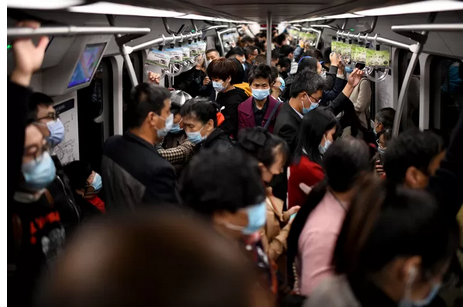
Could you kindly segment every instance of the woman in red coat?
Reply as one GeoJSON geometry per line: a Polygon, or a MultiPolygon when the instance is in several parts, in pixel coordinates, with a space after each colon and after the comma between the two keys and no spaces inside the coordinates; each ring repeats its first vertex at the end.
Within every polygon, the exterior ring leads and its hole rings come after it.
{"type": "Polygon", "coordinates": [[[323,159],[323,155],[334,140],[334,136],[337,128],[337,121],[333,113],[329,110],[325,108],[317,108],[312,110],[307,114],[302,119],[299,131],[298,142],[295,152],[295,157],[288,170],[288,201],[287,199],[288,208],[295,206],[301,206],[304,204],[306,197],[304,190],[317,184],[324,178],[324,174],[321,164],[323,159]]]}

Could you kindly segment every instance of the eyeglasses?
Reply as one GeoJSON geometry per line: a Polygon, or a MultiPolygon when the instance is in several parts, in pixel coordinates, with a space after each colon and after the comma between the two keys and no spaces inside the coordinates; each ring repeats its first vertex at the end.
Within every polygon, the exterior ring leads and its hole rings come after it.
{"type": "Polygon", "coordinates": [[[379,140],[380,139],[376,140],[376,142],[379,148],[386,149],[386,147],[381,145],[379,140]]]}
{"type": "Polygon", "coordinates": [[[59,115],[54,112],[50,112],[47,114],[48,115],[37,119],[37,121],[39,121],[45,119],[51,119],[55,121],[59,118],[59,115]]]}
{"type": "Polygon", "coordinates": [[[318,100],[313,97],[314,96],[309,95],[308,96],[316,101],[317,102],[312,102],[310,103],[315,103],[319,104],[321,102],[321,98],[319,99],[318,100]]]}

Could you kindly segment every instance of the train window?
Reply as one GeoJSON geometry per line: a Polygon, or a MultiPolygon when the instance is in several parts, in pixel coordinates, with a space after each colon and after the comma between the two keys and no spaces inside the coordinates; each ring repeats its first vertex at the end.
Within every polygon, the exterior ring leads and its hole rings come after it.
{"type": "MultiPolygon", "coordinates": [[[[128,103],[130,100],[130,94],[133,87],[129,76],[128,71],[124,62],[123,71],[123,80],[122,84],[123,88],[123,131],[126,131],[127,125],[125,113],[127,110],[128,103]]],[[[130,58],[136,74],[139,83],[143,82],[143,65],[142,54],[143,50],[135,53],[130,54],[130,58]]]]}
{"type": "MultiPolygon", "coordinates": [[[[402,120],[401,125],[402,129],[406,129],[412,127],[419,127],[420,96],[420,64],[418,60],[414,71],[411,78],[409,87],[406,98],[406,103],[403,110],[402,120]]],[[[399,79],[399,92],[402,87],[406,72],[411,59],[412,53],[406,50],[399,50],[399,69],[398,73],[399,79]]]]}
{"type": "Polygon", "coordinates": [[[459,111],[463,109],[463,62],[460,60],[436,56],[431,59],[431,66],[430,70],[431,74],[431,95],[430,126],[441,131],[445,135],[450,136],[453,129],[457,123],[459,111]]]}
{"type": "Polygon", "coordinates": [[[112,71],[109,58],[103,58],[89,86],[77,91],[78,101],[78,116],[79,138],[79,152],[81,160],[89,162],[95,171],[100,172],[102,151],[103,144],[106,138],[113,134],[112,129],[112,108],[110,108],[112,99],[112,71]]]}

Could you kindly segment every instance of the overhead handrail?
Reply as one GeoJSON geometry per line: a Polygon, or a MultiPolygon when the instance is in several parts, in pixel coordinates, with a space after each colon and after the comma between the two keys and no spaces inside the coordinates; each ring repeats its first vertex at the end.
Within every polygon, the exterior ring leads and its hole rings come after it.
{"type": "Polygon", "coordinates": [[[304,31],[309,31],[314,32],[318,34],[317,37],[317,39],[314,46],[317,47],[321,38],[322,34],[322,31],[320,30],[315,29],[312,27],[301,27],[301,30],[304,31]]]}
{"type": "MultiPolygon", "coordinates": [[[[178,35],[174,35],[170,37],[160,38],[159,38],[137,45],[132,47],[128,47],[128,49],[132,52],[133,52],[146,49],[152,46],[158,45],[162,43],[166,44],[178,39],[182,39],[182,36],[178,35]]],[[[199,32],[183,35],[183,39],[188,39],[186,40],[193,39],[191,40],[201,37],[202,33],[202,31],[197,31],[199,32]]]]}
{"type": "Polygon", "coordinates": [[[397,33],[406,32],[429,31],[443,31],[448,32],[459,31],[463,31],[463,23],[459,23],[457,24],[427,24],[405,25],[399,25],[393,26],[392,25],[391,30],[397,33]]]}
{"type": "Polygon", "coordinates": [[[207,27],[201,30],[202,32],[206,32],[210,30],[225,29],[230,27],[227,25],[213,25],[208,27],[207,27]]]}
{"type": "Polygon", "coordinates": [[[413,52],[415,48],[415,45],[411,45],[403,43],[389,39],[383,37],[377,36],[369,36],[368,33],[364,35],[354,34],[351,33],[338,31],[337,34],[338,35],[344,38],[350,38],[360,40],[358,39],[372,42],[376,41],[376,42],[384,44],[403,49],[405,49],[409,50],[413,52]]]}
{"type": "Polygon", "coordinates": [[[151,32],[150,28],[121,27],[91,27],[69,26],[61,26],[57,27],[43,27],[34,29],[30,28],[24,28],[20,27],[16,28],[7,28],[7,37],[11,39],[23,38],[28,37],[51,36],[67,36],[90,35],[101,35],[134,34],[138,34],[142,36],[151,32]]]}
{"type": "Polygon", "coordinates": [[[330,25],[322,24],[313,24],[311,25],[310,26],[310,27],[315,28],[326,29],[330,29],[336,31],[344,30],[341,28],[330,25]]]}
{"type": "Polygon", "coordinates": [[[178,35],[183,32],[184,28],[185,28],[185,24],[182,24],[177,32],[171,30],[170,27],[167,22],[167,18],[166,17],[162,17],[162,20],[167,33],[169,34],[173,34],[178,35]]]}
{"type": "Polygon", "coordinates": [[[224,55],[225,52],[222,39],[222,34],[230,33],[233,32],[237,32],[237,30],[235,29],[231,29],[229,28],[221,31],[217,31],[217,35],[220,43],[221,50],[221,54],[224,55]]]}

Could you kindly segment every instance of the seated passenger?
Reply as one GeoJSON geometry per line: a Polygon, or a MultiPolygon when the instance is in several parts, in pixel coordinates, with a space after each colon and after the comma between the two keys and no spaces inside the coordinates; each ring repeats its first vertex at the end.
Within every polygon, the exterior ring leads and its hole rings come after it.
{"type": "Polygon", "coordinates": [[[297,283],[294,288],[302,295],[310,296],[313,291],[325,278],[334,274],[331,262],[331,257],[347,210],[353,197],[358,193],[355,187],[356,181],[362,174],[370,169],[368,146],[361,140],[350,138],[337,140],[327,151],[323,160],[323,168],[325,175],[325,180],[313,188],[301,210],[297,214],[288,239],[288,263],[296,265],[297,283]]]}
{"type": "Polygon", "coordinates": [[[237,148],[231,149],[216,147],[212,149],[205,150],[194,156],[184,171],[179,182],[179,193],[184,205],[210,220],[218,232],[239,244],[243,250],[258,267],[261,273],[261,285],[265,285],[265,289],[272,289],[276,294],[274,272],[263,249],[260,237],[260,231],[266,223],[266,197],[265,188],[261,178],[257,160],[237,148]]]}
{"type": "Polygon", "coordinates": [[[220,146],[226,148],[232,148],[233,144],[228,135],[219,127],[217,127],[218,114],[217,105],[203,98],[194,98],[184,104],[181,109],[181,115],[183,119],[183,127],[189,141],[196,145],[195,150],[196,152],[203,148],[205,149],[220,146]]]}
{"type": "Polygon", "coordinates": [[[238,106],[238,129],[257,127],[265,127],[269,132],[273,133],[274,126],[281,104],[270,95],[270,89],[274,81],[271,73],[271,69],[268,65],[261,64],[253,69],[250,74],[249,80],[253,95],[254,96],[246,100],[238,106]]]}
{"type": "MultiPolygon", "coordinates": [[[[239,146],[246,152],[258,160],[263,182],[267,185],[271,182],[273,176],[281,174],[289,158],[289,149],[285,141],[278,137],[261,128],[252,128],[243,130],[239,133],[239,146]]],[[[287,211],[283,212],[283,201],[273,196],[271,188],[267,188],[267,196],[266,200],[267,212],[267,221],[265,226],[262,230],[262,239],[264,248],[270,260],[277,262],[279,271],[284,274],[286,271],[286,252],[287,244],[286,240],[293,220],[291,217],[299,210],[299,207],[294,207],[287,211]]]]}
{"type": "Polygon", "coordinates": [[[84,306],[93,307],[174,306],[207,307],[221,306],[226,307],[248,307],[271,306],[265,290],[256,286],[257,278],[252,266],[235,245],[230,243],[202,221],[178,212],[149,212],[142,215],[125,215],[87,225],[71,243],[56,265],[55,271],[43,282],[44,288],[40,296],[40,307],[69,307],[84,306]]]}
{"type": "Polygon", "coordinates": [[[132,89],[132,98],[128,106],[128,130],[122,135],[116,135],[109,138],[104,145],[102,163],[102,177],[105,184],[106,208],[108,212],[118,210],[134,210],[145,204],[152,206],[158,205],[162,202],[176,203],[175,190],[175,184],[176,178],[175,171],[172,165],[158,154],[155,145],[159,139],[165,137],[173,125],[173,116],[170,111],[170,93],[166,88],[143,83],[132,89]]]}
{"type": "Polygon", "coordinates": [[[162,140],[162,146],[158,150],[159,154],[168,161],[175,167],[177,175],[179,175],[185,163],[186,163],[193,152],[194,144],[188,140],[183,128],[183,119],[180,113],[181,108],[184,104],[184,103],[193,98],[188,94],[181,91],[175,91],[171,93],[171,113],[174,115],[173,124],[169,132],[162,140]]]}
{"type": "Polygon", "coordinates": [[[322,108],[317,108],[305,115],[302,120],[299,132],[299,138],[293,161],[288,170],[288,208],[304,205],[307,196],[301,186],[313,187],[324,179],[324,172],[322,166],[323,157],[327,150],[334,141],[338,122],[334,116],[329,110],[322,108]]]}
{"type": "Polygon", "coordinates": [[[224,116],[225,120],[221,127],[226,134],[236,137],[238,130],[238,105],[248,98],[248,97],[243,90],[235,88],[233,84],[237,83],[237,68],[234,60],[230,60],[224,58],[220,58],[215,60],[208,66],[207,73],[213,82],[213,86],[216,92],[218,93],[216,101],[221,106],[221,112],[224,116]]]}
{"type": "Polygon", "coordinates": [[[74,196],[79,206],[82,210],[86,217],[100,214],[105,212],[105,204],[101,193],[103,186],[101,175],[94,171],[89,163],[82,161],[74,161],[64,166],[64,170],[69,179],[71,187],[73,190],[74,196]]]}
{"type": "Polygon", "coordinates": [[[55,257],[62,251],[65,241],[65,230],[61,222],[60,214],[57,209],[62,207],[62,199],[54,197],[47,188],[55,179],[56,173],[53,161],[48,151],[48,143],[35,124],[31,124],[26,127],[22,170],[20,176],[22,180],[15,192],[13,203],[7,205],[12,215],[8,224],[12,225],[12,233],[13,243],[8,249],[8,264],[14,267],[13,271],[8,272],[12,274],[11,289],[16,306],[32,306],[32,298],[37,286],[40,274],[53,264],[55,257]]]}
{"type": "Polygon", "coordinates": [[[422,191],[415,191],[401,187],[387,187],[387,182],[373,178],[364,182],[357,187],[360,192],[354,197],[342,226],[335,248],[332,262],[336,275],[325,280],[314,290],[304,306],[310,307],[341,306],[427,306],[436,296],[443,280],[443,276],[458,245],[458,226],[456,220],[448,220],[442,213],[437,202],[429,193],[422,191]]]}

